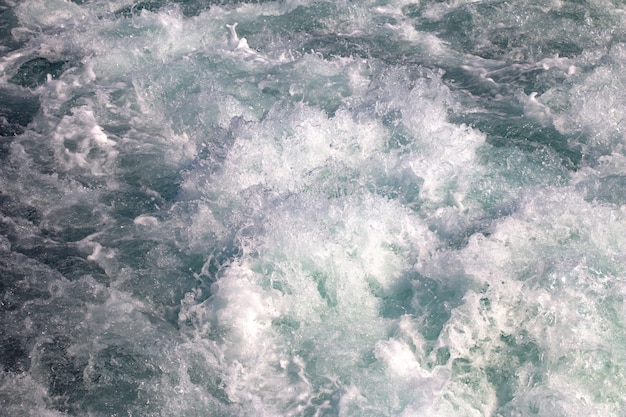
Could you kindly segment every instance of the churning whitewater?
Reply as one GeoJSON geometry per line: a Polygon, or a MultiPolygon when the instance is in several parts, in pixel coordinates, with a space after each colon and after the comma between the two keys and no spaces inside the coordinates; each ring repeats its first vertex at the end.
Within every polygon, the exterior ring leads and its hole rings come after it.
{"type": "Polygon", "coordinates": [[[365,0],[361,1],[265,0],[3,0],[0,7],[0,408],[6,417],[269,416],[625,417],[626,405],[626,4],[611,0],[365,0]]]}

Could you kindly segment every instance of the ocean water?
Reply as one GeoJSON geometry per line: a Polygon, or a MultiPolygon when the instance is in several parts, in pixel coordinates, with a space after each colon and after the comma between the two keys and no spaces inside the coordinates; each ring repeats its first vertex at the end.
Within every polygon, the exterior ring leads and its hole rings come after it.
{"type": "Polygon", "coordinates": [[[208,416],[464,416],[626,416],[626,3],[614,0],[364,0],[360,1],[264,0],[3,0],[0,7],[0,415],[9,417],[208,416]]]}

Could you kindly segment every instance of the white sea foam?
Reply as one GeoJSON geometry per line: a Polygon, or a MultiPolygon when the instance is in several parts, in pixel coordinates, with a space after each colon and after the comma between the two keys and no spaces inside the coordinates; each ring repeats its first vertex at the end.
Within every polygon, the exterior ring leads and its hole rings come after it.
{"type": "Polygon", "coordinates": [[[532,4],[465,1],[314,4],[306,1],[216,4],[187,15],[189,4],[113,2],[51,2],[23,1],[13,9],[20,23],[13,30],[18,49],[2,58],[3,84],[17,74],[38,80],[30,91],[41,104],[29,125],[2,146],[0,264],[3,273],[1,329],[11,337],[1,351],[0,390],[8,415],[302,415],[379,416],[465,415],[620,416],[624,406],[624,265],[626,249],[622,115],[623,93],[622,7],[609,2],[532,4]],[[21,65],[38,56],[63,64],[63,72],[41,78],[21,65]]]}

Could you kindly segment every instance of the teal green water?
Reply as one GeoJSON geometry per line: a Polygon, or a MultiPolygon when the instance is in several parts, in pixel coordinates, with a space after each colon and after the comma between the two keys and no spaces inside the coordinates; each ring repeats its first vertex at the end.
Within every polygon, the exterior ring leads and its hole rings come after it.
{"type": "Polygon", "coordinates": [[[6,416],[573,416],[624,416],[626,378],[626,159],[624,134],[626,10],[621,2],[597,1],[233,1],[25,0],[0,4],[0,406],[6,416]]]}

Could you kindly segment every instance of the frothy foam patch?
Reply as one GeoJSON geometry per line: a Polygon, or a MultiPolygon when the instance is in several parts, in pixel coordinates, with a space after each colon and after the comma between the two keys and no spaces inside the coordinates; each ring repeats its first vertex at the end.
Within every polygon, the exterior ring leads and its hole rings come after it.
{"type": "MultiPolygon", "coordinates": [[[[219,174],[219,184],[231,184],[223,189],[234,191],[260,186],[277,193],[317,191],[321,189],[331,195],[341,195],[363,185],[378,193],[392,197],[402,196],[407,204],[419,204],[420,199],[435,207],[451,204],[463,209],[463,200],[471,183],[471,177],[462,172],[481,169],[475,161],[475,152],[484,142],[484,137],[466,126],[456,126],[446,121],[446,108],[452,100],[436,75],[431,75],[431,79],[414,82],[400,76],[386,74],[374,93],[384,104],[376,104],[368,100],[364,103],[375,113],[370,116],[365,111],[358,118],[341,109],[330,119],[321,111],[305,106],[275,105],[262,122],[239,122],[231,125],[235,138],[219,174]],[[385,126],[371,116],[389,117],[390,125],[385,126]],[[335,177],[340,179],[340,185],[331,184],[335,177]]],[[[205,174],[199,170],[190,174],[184,186],[192,195],[201,190],[197,188],[205,174]]]]}
{"type": "Polygon", "coordinates": [[[623,116],[616,109],[623,105],[624,99],[621,86],[626,82],[620,69],[626,60],[626,51],[621,46],[615,46],[609,50],[604,58],[610,64],[597,67],[583,77],[582,82],[574,87],[569,93],[578,99],[571,100],[572,105],[565,114],[558,119],[558,128],[567,133],[580,132],[589,137],[586,147],[592,162],[595,162],[597,158],[612,153],[624,154],[624,140],[622,129],[624,122],[623,116]]]}
{"type": "Polygon", "coordinates": [[[468,127],[455,125],[447,121],[447,112],[455,105],[448,88],[440,81],[440,75],[427,72],[424,77],[411,82],[401,74],[395,73],[386,75],[382,94],[385,96],[385,110],[390,113],[400,112],[401,117],[397,122],[413,136],[408,146],[412,152],[403,162],[419,177],[423,179],[419,196],[437,206],[451,204],[462,207],[462,201],[467,190],[469,177],[464,171],[469,169],[473,172],[480,170],[479,165],[475,163],[476,151],[484,142],[484,136],[468,127]],[[412,86],[407,95],[407,84],[412,86]]]}
{"type": "Polygon", "coordinates": [[[0,370],[0,397],[4,403],[3,412],[10,416],[16,415],[21,415],[29,417],[64,417],[68,414],[59,411],[51,410],[48,407],[50,400],[46,389],[29,375],[19,374],[18,375],[0,370]]]}
{"type": "Polygon", "coordinates": [[[228,164],[222,169],[235,172],[224,176],[236,187],[243,189],[257,185],[264,185],[277,192],[300,191],[323,183],[323,178],[332,172],[334,166],[345,167],[346,175],[351,176],[350,171],[358,168],[376,151],[381,147],[384,131],[373,122],[355,123],[349,114],[341,113],[331,122],[322,112],[304,107],[294,113],[282,111],[270,115],[266,125],[268,129],[249,129],[245,126],[241,136],[233,143],[228,164]],[[288,120],[288,124],[280,123],[281,120],[288,120]]]}
{"type": "Polygon", "coordinates": [[[33,1],[22,2],[14,9],[22,24],[32,30],[37,30],[48,29],[56,27],[63,27],[66,25],[71,25],[80,20],[85,18],[83,11],[79,6],[72,2],[53,0],[44,3],[33,1]]]}
{"type": "Polygon", "coordinates": [[[513,399],[536,396],[536,408],[542,413],[552,411],[567,414],[567,397],[575,389],[578,393],[577,406],[595,415],[601,411],[614,414],[620,408],[616,387],[624,383],[625,374],[614,366],[624,355],[615,349],[614,341],[623,339],[623,302],[622,263],[624,247],[621,213],[599,206],[591,206],[575,193],[555,195],[547,190],[536,196],[527,198],[521,211],[500,222],[489,237],[475,236],[461,252],[465,271],[484,283],[483,291],[467,293],[464,306],[456,308],[440,339],[450,352],[453,391],[458,395],[467,389],[475,390],[476,395],[470,405],[486,410],[517,404],[513,399]],[[609,299],[598,300],[594,294],[609,286],[615,295],[609,299]],[[477,380],[476,386],[465,385],[461,392],[457,392],[459,381],[477,380]],[[554,395],[554,402],[546,401],[554,395]]]}
{"type": "Polygon", "coordinates": [[[34,80],[31,93],[42,105],[26,132],[1,142],[0,251],[3,273],[1,325],[10,336],[2,346],[1,392],[10,415],[310,415],[618,415],[624,408],[624,237],[622,120],[612,108],[621,104],[620,46],[601,47],[622,28],[619,5],[448,2],[431,4],[397,1],[385,6],[344,2],[312,5],[302,1],[198,5],[201,14],[186,16],[181,5],[164,2],[23,2],[14,9],[18,20],[12,34],[26,45],[2,59],[6,82],[34,80]],[[561,165],[567,142],[584,142],[587,152],[574,173],[561,165]],[[449,117],[486,113],[473,128],[449,117]],[[40,57],[44,69],[22,65],[40,57]]]}
{"type": "Polygon", "coordinates": [[[72,117],[63,117],[53,134],[53,139],[56,143],[57,159],[65,163],[65,169],[69,171],[75,168],[89,170],[92,176],[102,176],[111,170],[111,166],[114,162],[117,152],[114,148],[116,143],[108,138],[96,121],[92,111],[84,109],[77,109],[72,117]]]}
{"type": "MultiPolygon", "coordinates": [[[[290,198],[266,212],[263,224],[264,233],[242,237],[243,261],[232,265],[212,287],[212,296],[200,305],[189,305],[189,311],[179,318],[185,322],[191,317],[199,320],[195,326],[201,337],[220,341],[221,358],[229,365],[226,393],[233,402],[275,404],[264,408],[271,413],[297,406],[294,410],[314,409],[318,396],[335,395],[343,399],[318,407],[335,409],[347,401],[341,388],[354,367],[376,367],[378,361],[405,382],[402,389],[407,392],[433,380],[430,371],[402,373],[401,368],[409,364],[419,370],[419,365],[407,343],[385,337],[396,321],[381,318],[382,299],[394,293],[393,288],[407,270],[411,270],[419,258],[427,258],[437,245],[437,240],[411,211],[380,197],[342,198],[330,201],[316,194],[303,199],[290,198]],[[392,358],[398,349],[406,353],[406,360],[392,358]],[[365,216],[370,219],[365,225],[360,220],[365,216]],[[265,383],[262,391],[254,384],[265,383]]],[[[370,376],[361,376],[350,383],[362,393],[372,394],[382,375],[372,371],[370,376]]],[[[395,407],[401,409],[414,400],[404,394],[394,393],[399,396],[395,407]]],[[[376,405],[360,397],[358,410],[376,405]]],[[[415,331],[406,341],[419,344],[419,334],[415,331]]],[[[399,334],[407,334],[410,326],[404,323],[399,334]]]]}

